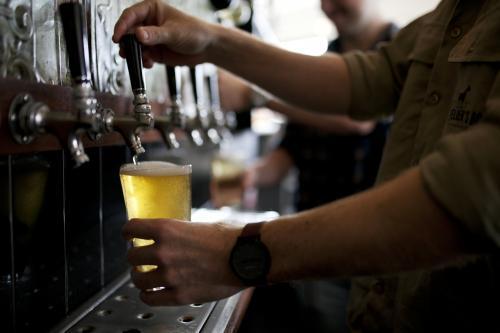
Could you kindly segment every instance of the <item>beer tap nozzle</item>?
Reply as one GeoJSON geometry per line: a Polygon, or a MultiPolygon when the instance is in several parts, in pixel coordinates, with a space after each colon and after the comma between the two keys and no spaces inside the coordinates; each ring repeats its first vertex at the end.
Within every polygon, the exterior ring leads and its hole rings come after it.
{"type": "Polygon", "coordinates": [[[154,124],[154,119],[151,110],[151,106],[147,97],[143,75],[142,52],[141,47],[135,36],[136,35],[128,34],[121,39],[121,44],[126,54],[127,65],[129,73],[133,94],[134,116],[135,124],[131,124],[127,118],[121,117],[114,117],[113,125],[123,136],[129,145],[135,156],[145,152],[140,139],[140,134],[145,130],[153,128],[154,124]]]}

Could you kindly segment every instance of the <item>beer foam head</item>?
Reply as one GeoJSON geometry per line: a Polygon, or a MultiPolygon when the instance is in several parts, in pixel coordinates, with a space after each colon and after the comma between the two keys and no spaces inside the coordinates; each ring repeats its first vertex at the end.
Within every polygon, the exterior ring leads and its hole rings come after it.
{"type": "Polygon", "coordinates": [[[191,174],[191,165],[179,165],[167,162],[161,161],[147,161],[145,162],[141,162],[137,164],[132,163],[121,166],[120,170],[120,174],[123,174],[137,176],[173,176],[191,174]]]}

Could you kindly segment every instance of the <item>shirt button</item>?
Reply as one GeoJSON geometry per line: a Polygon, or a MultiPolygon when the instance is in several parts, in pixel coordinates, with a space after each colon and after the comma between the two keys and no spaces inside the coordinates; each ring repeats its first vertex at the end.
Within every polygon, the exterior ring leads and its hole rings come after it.
{"type": "Polygon", "coordinates": [[[462,32],[461,28],[459,27],[455,27],[451,29],[450,36],[455,39],[461,36],[462,32]]]}
{"type": "Polygon", "coordinates": [[[427,104],[431,105],[435,105],[439,103],[440,99],[440,97],[439,93],[435,92],[434,92],[430,94],[427,99],[427,104]]]}

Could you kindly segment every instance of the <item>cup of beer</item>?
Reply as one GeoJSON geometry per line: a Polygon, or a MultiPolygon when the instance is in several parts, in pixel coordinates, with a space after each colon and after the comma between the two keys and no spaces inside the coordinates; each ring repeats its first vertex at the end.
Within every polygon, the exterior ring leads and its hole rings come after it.
{"type": "MultiPolygon", "coordinates": [[[[189,221],[191,217],[191,177],[192,169],[191,165],[179,165],[167,162],[157,161],[149,161],[136,164],[131,163],[121,166],[120,171],[120,177],[127,213],[129,219],[138,218],[150,219],[165,218],[171,218],[189,221]]],[[[132,241],[134,247],[145,246],[155,243],[153,240],[140,239],[134,238],[132,241]]],[[[139,271],[144,272],[151,271],[158,267],[154,265],[145,265],[136,267],[139,271]]]]}
{"type": "Polygon", "coordinates": [[[216,155],[211,162],[212,183],[211,185],[212,199],[214,206],[218,207],[225,206],[240,207],[244,193],[243,181],[245,172],[245,165],[243,160],[233,156],[216,155]]]}

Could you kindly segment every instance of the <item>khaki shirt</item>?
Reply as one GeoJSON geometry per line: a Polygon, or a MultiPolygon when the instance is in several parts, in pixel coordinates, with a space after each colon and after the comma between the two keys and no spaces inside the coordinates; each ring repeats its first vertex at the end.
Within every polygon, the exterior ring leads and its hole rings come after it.
{"type": "MultiPolygon", "coordinates": [[[[459,223],[485,245],[500,245],[500,74],[500,0],[443,0],[435,10],[415,21],[401,31],[392,42],[382,47],[379,51],[366,54],[355,52],[344,55],[352,80],[352,95],[351,116],[360,120],[393,113],[394,120],[385,150],[379,175],[379,182],[391,179],[412,166],[419,165],[428,191],[459,223]]],[[[500,332],[497,317],[500,311],[500,257],[491,255],[464,259],[440,269],[407,273],[396,277],[360,280],[353,292],[349,321],[355,332],[500,332]]],[[[500,253],[497,247],[490,251],[500,253]]]]}

